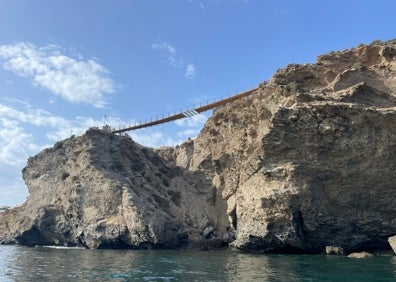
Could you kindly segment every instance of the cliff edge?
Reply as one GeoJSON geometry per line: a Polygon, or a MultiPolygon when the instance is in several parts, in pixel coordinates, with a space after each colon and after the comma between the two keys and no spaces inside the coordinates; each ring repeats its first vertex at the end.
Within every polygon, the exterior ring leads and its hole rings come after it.
{"type": "Polygon", "coordinates": [[[320,56],[316,63],[301,65],[292,64],[274,74],[271,80],[260,85],[253,95],[216,109],[197,138],[175,147],[156,149],[147,148],[135,143],[128,136],[120,136],[93,129],[80,136],[67,139],[29,159],[23,175],[29,190],[29,199],[20,207],[0,213],[0,243],[15,242],[26,245],[81,245],[91,248],[203,248],[232,246],[243,250],[257,252],[293,252],[320,253],[329,245],[342,247],[346,252],[389,248],[387,239],[396,233],[396,198],[395,194],[396,140],[396,40],[382,43],[378,42],[320,56]]]}
{"type": "Polygon", "coordinates": [[[221,213],[215,203],[211,186],[201,182],[200,172],[191,172],[178,167],[171,167],[151,149],[139,145],[127,136],[120,136],[97,129],[90,129],[83,136],[75,137],[56,143],[54,147],[43,151],[28,160],[28,164],[23,171],[23,177],[29,189],[29,196],[26,203],[20,208],[8,210],[0,215],[12,220],[7,220],[8,232],[3,231],[3,241],[13,241],[27,246],[42,245],[62,245],[73,246],[80,245],[90,248],[169,248],[220,246],[229,240],[228,231],[222,229],[214,233],[214,226],[220,226],[216,214],[221,213]]]}

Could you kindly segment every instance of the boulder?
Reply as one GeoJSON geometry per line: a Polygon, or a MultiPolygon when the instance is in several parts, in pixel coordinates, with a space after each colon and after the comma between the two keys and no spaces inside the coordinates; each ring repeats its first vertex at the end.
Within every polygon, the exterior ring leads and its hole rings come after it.
{"type": "Polygon", "coordinates": [[[369,258],[374,256],[373,254],[366,252],[354,252],[350,254],[346,257],[351,258],[369,258]]]}
{"type": "Polygon", "coordinates": [[[396,254],[396,235],[389,237],[388,240],[389,244],[391,247],[394,253],[396,254]]]}
{"type": "Polygon", "coordinates": [[[330,246],[326,246],[326,249],[325,250],[327,255],[345,255],[344,249],[342,247],[330,246]]]}

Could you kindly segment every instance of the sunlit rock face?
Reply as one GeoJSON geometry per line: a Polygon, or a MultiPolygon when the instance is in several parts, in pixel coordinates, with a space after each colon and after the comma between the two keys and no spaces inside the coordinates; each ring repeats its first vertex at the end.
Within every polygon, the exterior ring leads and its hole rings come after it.
{"type": "Polygon", "coordinates": [[[172,149],[172,159],[179,165],[191,171],[202,171],[211,178],[218,195],[226,204],[230,228],[234,231],[235,239],[230,245],[244,250],[262,252],[324,252],[326,245],[340,246],[348,252],[358,250],[388,248],[387,238],[396,233],[396,198],[394,181],[396,164],[396,107],[396,41],[389,41],[320,56],[315,64],[298,65],[292,64],[277,72],[270,81],[262,84],[254,95],[216,110],[194,142],[172,149]]]}
{"type": "Polygon", "coordinates": [[[260,85],[252,95],[216,109],[197,138],[175,147],[156,149],[144,147],[134,142],[127,136],[119,136],[92,128],[81,136],[67,139],[29,159],[23,175],[30,194],[24,206],[0,212],[0,242],[6,243],[15,242],[26,245],[81,245],[92,248],[205,248],[230,246],[252,252],[294,252],[317,253],[324,252],[326,246],[339,246],[347,252],[388,248],[387,238],[396,234],[396,198],[395,194],[396,140],[396,41],[388,41],[319,56],[317,63],[302,65],[293,64],[276,72],[271,80],[260,85]]]}
{"type": "Polygon", "coordinates": [[[119,136],[99,130],[91,129],[82,136],[67,139],[29,159],[28,164],[22,172],[30,193],[28,200],[18,211],[9,228],[15,242],[25,245],[82,245],[88,248],[177,248],[223,246],[229,242],[232,234],[226,230],[213,227],[225,225],[218,222],[222,218],[217,216],[221,209],[216,203],[211,185],[207,185],[199,172],[191,172],[178,167],[168,165],[153,149],[144,147],[135,143],[128,136],[119,136]]]}

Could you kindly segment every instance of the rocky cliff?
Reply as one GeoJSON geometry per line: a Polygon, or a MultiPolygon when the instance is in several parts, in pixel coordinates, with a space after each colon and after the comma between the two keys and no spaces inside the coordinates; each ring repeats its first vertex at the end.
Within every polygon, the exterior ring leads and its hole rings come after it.
{"type": "Polygon", "coordinates": [[[37,245],[81,245],[91,248],[171,248],[192,247],[205,248],[211,246],[219,247],[230,240],[231,233],[224,229],[213,230],[215,226],[226,226],[218,220],[227,220],[218,215],[225,214],[221,206],[216,205],[214,190],[209,183],[205,183],[200,172],[191,172],[179,167],[169,166],[154,150],[135,143],[128,136],[119,136],[96,129],[90,129],[82,136],[65,140],[29,159],[28,164],[23,171],[23,176],[29,189],[29,198],[21,208],[6,211],[1,215],[12,217],[8,222],[8,232],[4,232],[3,241],[15,241],[20,244],[32,246],[37,245]]]}
{"type": "Polygon", "coordinates": [[[138,145],[126,136],[118,136],[98,130],[89,130],[85,135],[65,140],[29,159],[23,175],[30,192],[29,198],[23,206],[0,213],[0,241],[32,245],[40,244],[83,245],[89,248],[115,248],[119,247],[142,248],[220,247],[230,245],[243,250],[258,252],[323,252],[327,245],[339,246],[348,252],[375,249],[388,248],[387,238],[396,234],[396,185],[394,181],[396,162],[396,40],[383,43],[379,42],[321,56],[315,64],[291,65],[276,72],[271,80],[260,85],[254,94],[215,110],[197,138],[175,147],[155,150],[138,145]]]}

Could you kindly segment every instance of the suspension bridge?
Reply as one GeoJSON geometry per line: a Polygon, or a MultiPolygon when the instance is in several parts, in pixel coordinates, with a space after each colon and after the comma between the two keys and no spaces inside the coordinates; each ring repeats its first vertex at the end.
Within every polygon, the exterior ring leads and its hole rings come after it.
{"type": "Polygon", "coordinates": [[[243,98],[249,96],[254,93],[257,88],[252,89],[233,96],[220,100],[200,106],[194,109],[183,111],[179,113],[170,115],[168,116],[159,118],[145,122],[136,124],[132,126],[127,126],[122,128],[116,129],[111,130],[112,133],[121,133],[134,130],[161,124],[197,115],[201,113],[215,108],[243,98]]]}

